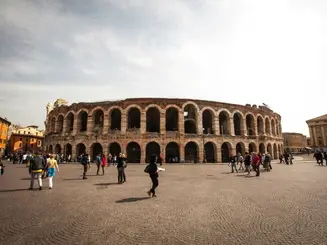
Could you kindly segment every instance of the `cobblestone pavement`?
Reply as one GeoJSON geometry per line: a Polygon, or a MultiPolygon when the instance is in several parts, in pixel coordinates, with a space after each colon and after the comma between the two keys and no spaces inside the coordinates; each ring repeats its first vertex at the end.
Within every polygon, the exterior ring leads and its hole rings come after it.
{"type": "MultiPolygon", "coordinates": [[[[245,177],[245,173],[231,174],[228,165],[165,165],[166,171],[160,173],[158,192],[159,198],[148,198],[146,192],[150,186],[150,178],[143,172],[144,166],[129,165],[127,169],[127,182],[121,186],[116,184],[116,168],[108,167],[104,176],[94,176],[96,167],[92,166],[87,180],[81,180],[81,164],[63,164],[54,181],[54,189],[50,190],[45,188],[41,191],[28,191],[29,183],[27,169],[21,165],[7,164],[5,175],[0,177],[0,202],[1,206],[0,219],[0,244],[158,244],[261,244],[327,244],[327,184],[327,167],[320,167],[310,158],[297,158],[294,165],[274,164],[271,172],[262,172],[261,177],[245,177]]],[[[44,186],[48,184],[46,179],[44,186]]]]}

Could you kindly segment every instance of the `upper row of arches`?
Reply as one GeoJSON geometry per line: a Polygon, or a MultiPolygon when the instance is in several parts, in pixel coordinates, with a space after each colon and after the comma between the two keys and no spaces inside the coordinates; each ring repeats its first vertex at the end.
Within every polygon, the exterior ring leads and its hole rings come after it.
{"type": "Polygon", "coordinates": [[[238,135],[281,135],[281,125],[278,119],[273,118],[259,114],[255,115],[251,112],[243,113],[238,110],[231,112],[227,109],[222,109],[216,111],[209,107],[205,107],[200,111],[198,106],[193,103],[186,104],[183,110],[174,105],[168,106],[164,111],[156,105],[149,105],[144,111],[137,105],[132,105],[124,110],[119,107],[113,107],[107,113],[102,107],[97,107],[90,111],[86,109],[82,109],[77,112],[72,111],[49,118],[47,124],[47,132],[72,132],[75,127],[76,132],[81,132],[96,129],[103,130],[104,126],[109,130],[125,130],[141,129],[142,114],[145,113],[145,123],[144,128],[146,132],[177,131],[184,131],[184,133],[195,134],[238,135]]]}

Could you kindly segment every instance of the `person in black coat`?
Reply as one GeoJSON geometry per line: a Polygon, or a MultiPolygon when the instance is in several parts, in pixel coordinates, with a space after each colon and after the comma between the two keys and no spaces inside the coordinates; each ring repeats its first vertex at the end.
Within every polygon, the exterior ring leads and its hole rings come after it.
{"type": "Polygon", "coordinates": [[[148,172],[152,182],[152,188],[147,192],[150,197],[152,193],[152,197],[157,197],[156,192],[155,194],[155,189],[157,188],[159,184],[158,179],[158,168],[156,162],[157,159],[155,155],[152,155],[150,161],[148,172]]]}
{"type": "Polygon", "coordinates": [[[118,158],[117,168],[118,172],[118,184],[122,184],[122,183],[126,182],[125,168],[127,167],[126,158],[127,157],[123,154],[121,152],[118,158]]]}

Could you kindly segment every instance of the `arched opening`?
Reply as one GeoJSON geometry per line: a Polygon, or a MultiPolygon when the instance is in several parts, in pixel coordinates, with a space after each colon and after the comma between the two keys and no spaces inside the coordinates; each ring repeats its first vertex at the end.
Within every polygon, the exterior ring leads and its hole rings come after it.
{"type": "Polygon", "coordinates": [[[55,147],[55,154],[61,154],[62,153],[61,150],[62,150],[60,145],[58,144],[56,144],[55,147]]]}
{"type": "Polygon", "coordinates": [[[113,158],[113,156],[119,156],[119,153],[121,153],[121,148],[119,144],[115,142],[113,144],[112,142],[109,146],[109,152],[113,158]]]}
{"type": "Polygon", "coordinates": [[[276,159],[278,158],[278,153],[277,146],[275,143],[273,146],[273,151],[274,155],[273,153],[273,158],[276,159]]]}
{"type": "Polygon", "coordinates": [[[230,158],[230,155],[232,151],[231,152],[232,148],[231,150],[231,144],[227,142],[226,142],[222,144],[221,149],[222,161],[223,163],[228,162],[229,162],[230,158]]]}
{"type": "Polygon", "coordinates": [[[113,109],[110,114],[110,123],[111,121],[110,128],[112,130],[119,130],[120,132],[121,128],[121,112],[120,110],[116,108],[117,109],[113,109]]]}
{"type": "Polygon", "coordinates": [[[65,145],[65,156],[66,156],[70,155],[71,157],[72,153],[72,145],[68,143],[65,145]]]}
{"type": "Polygon", "coordinates": [[[214,118],[213,114],[210,110],[206,110],[202,113],[202,117],[203,129],[204,129],[203,132],[205,134],[214,134],[213,123],[213,118],[214,118]]]}
{"type": "Polygon", "coordinates": [[[230,119],[229,115],[226,111],[222,111],[221,113],[220,111],[219,117],[220,133],[222,135],[229,135],[230,133],[230,119]]]}
{"type": "Polygon", "coordinates": [[[273,146],[269,143],[267,146],[267,152],[271,155],[269,156],[273,156],[272,147],[273,146]]]}
{"type": "Polygon", "coordinates": [[[198,151],[198,147],[196,143],[194,142],[188,142],[185,146],[185,162],[190,163],[197,163],[199,162],[198,151]]]}
{"type": "Polygon", "coordinates": [[[166,114],[166,131],[179,131],[178,124],[178,119],[179,117],[177,108],[171,107],[167,109],[166,114]]]}
{"type": "Polygon", "coordinates": [[[81,155],[86,153],[86,147],[83,143],[79,143],[78,145],[77,143],[76,150],[76,157],[82,156],[81,155]]]}
{"type": "Polygon", "coordinates": [[[57,132],[62,133],[63,131],[64,118],[63,115],[59,115],[57,119],[57,132]]]}
{"type": "Polygon", "coordinates": [[[93,162],[98,154],[102,154],[103,153],[103,149],[101,144],[99,143],[93,143],[91,147],[91,156],[90,156],[92,160],[93,162]]]}
{"type": "Polygon", "coordinates": [[[53,154],[53,146],[51,145],[49,145],[48,149],[48,153],[53,154]]]}
{"type": "Polygon", "coordinates": [[[51,120],[50,127],[51,132],[54,133],[55,131],[56,119],[54,116],[51,120]]]}
{"type": "Polygon", "coordinates": [[[87,112],[83,111],[82,110],[79,114],[79,122],[78,124],[79,128],[79,132],[83,132],[87,131],[87,126],[88,116],[87,112]]]}
{"type": "Polygon", "coordinates": [[[66,123],[67,132],[72,132],[74,128],[74,115],[71,111],[67,116],[66,121],[67,125],[66,123]]]}
{"type": "Polygon", "coordinates": [[[141,149],[138,143],[134,142],[130,142],[127,146],[126,150],[127,154],[127,162],[130,163],[140,163],[141,161],[141,149]]]}
{"type": "Polygon", "coordinates": [[[276,135],[279,136],[279,125],[277,121],[276,126],[276,135]]]}
{"type": "Polygon", "coordinates": [[[104,113],[101,109],[97,109],[93,114],[93,128],[95,128],[102,129],[104,124],[104,113]]]}
{"type": "Polygon", "coordinates": [[[150,107],[146,112],[146,131],[149,132],[160,132],[160,111],[155,107],[150,107]]]}
{"type": "Polygon", "coordinates": [[[148,164],[150,160],[152,155],[157,155],[155,156],[159,157],[161,152],[160,147],[161,146],[157,143],[155,142],[151,142],[146,145],[146,161],[148,164]]]}
{"type": "Polygon", "coordinates": [[[268,118],[266,118],[265,121],[265,131],[267,135],[271,135],[270,122],[268,118]]]}
{"type": "Polygon", "coordinates": [[[276,135],[275,121],[272,119],[271,121],[272,135],[276,135]]]}
{"type": "Polygon", "coordinates": [[[266,152],[265,148],[266,148],[264,144],[265,143],[260,143],[259,146],[259,152],[263,154],[264,153],[266,152]]]}
{"type": "Polygon", "coordinates": [[[236,149],[236,153],[238,154],[239,153],[243,156],[245,156],[245,147],[244,143],[240,142],[238,144],[237,142],[236,149]]]}
{"type": "Polygon", "coordinates": [[[234,127],[235,135],[239,136],[242,135],[242,117],[240,113],[235,113],[233,117],[234,125],[234,127]]]}
{"type": "Polygon", "coordinates": [[[217,162],[216,157],[217,153],[216,155],[216,149],[215,145],[211,142],[207,142],[204,146],[204,154],[205,162],[209,163],[213,163],[217,162]]]}
{"type": "Polygon", "coordinates": [[[165,159],[166,157],[166,163],[179,163],[180,161],[180,153],[179,146],[178,144],[174,142],[171,142],[167,144],[166,149],[166,154],[165,159]]]}
{"type": "Polygon", "coordinates": [[[249,153],[256,153],[257,151],[257,147],[255,143],[250,143],[249,146],[249,153]]]}
{"type": "Polygon", "coordinates": [[[188,134],[197,134],[197,110],[194,105],[190,104],[189,104],[185,106],[184,111],[184,132],[188,134]]]}
{"type": "Polygon", "coordinates": [[[247,133],[250,137],[251,136],[255,135],[255,124],[253,115],[249,114],[246,117],[246,123],[247,133]]]}
{"type": "Polygon", "coordinates": [[[141,118],[140,110],[138,108],[132,107],[128,112],[128,129],[139,129],[140,127],[140,116],[141,118]]]}
{"type": "Polygon", "coordinates": [[[258,135],[263,135],[264,133],[264,125],[263,118],[260,116],[258,116],[257,119],[257,125],[258,131],[258,135]]]}

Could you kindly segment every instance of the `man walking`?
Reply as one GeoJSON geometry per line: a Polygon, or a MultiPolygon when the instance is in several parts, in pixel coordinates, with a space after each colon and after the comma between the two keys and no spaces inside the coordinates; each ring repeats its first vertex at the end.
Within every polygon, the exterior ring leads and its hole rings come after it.
{"type": "Polygon", "coordinates": [[[29,170],[31,177],[30,186],[29,190],[33,190],[34,186],[34,180],[36,176],[38,180],[39,191],[40,190],[42,190],[42,172],[44,171],[46,164],[44,159],[38,151],[35,156],[31,158],[30,163],[29,170]]]}
{"type": "Polygon", "coordinates": [[[82,153],[81,159],[81,163],[83,166],[83,179],[87,179],[86,174],[89,167],[90,169],[90,163],[89,159],[88,154],[84,153],[83,155],[82,153]]]}
{"type": "Polygon", "coordinates": [[[253,153],[254,154],[252,160],[253,158],[252,162],[252,166],[256,173],[256,176],[260,176],[260,160],[261,162],[259,155],[261,154],[257,154],[253,153]]]}

